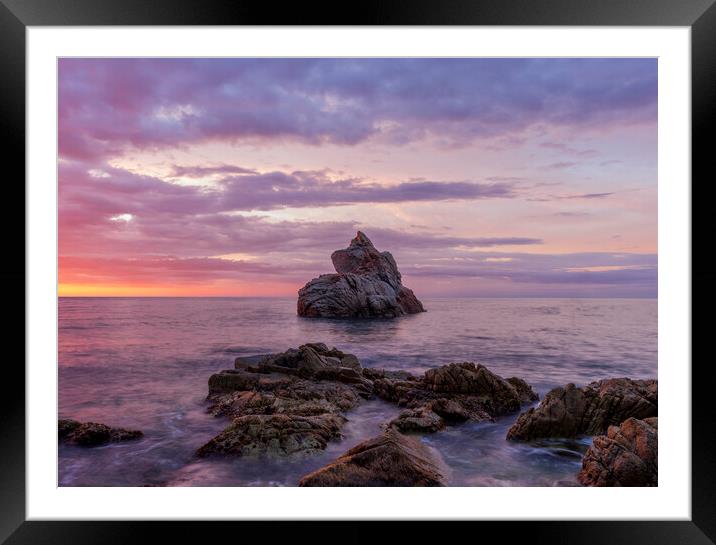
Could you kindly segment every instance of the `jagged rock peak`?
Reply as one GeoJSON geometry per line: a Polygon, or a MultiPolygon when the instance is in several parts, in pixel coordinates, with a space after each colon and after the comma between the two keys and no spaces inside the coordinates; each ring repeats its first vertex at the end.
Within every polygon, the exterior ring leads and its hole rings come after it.
{"type": "Polygon", "coordinates": [[[334,267],[337,273],[342,274],[350,273],[362,275],[369,274],[378,274],[385,281],[395,288],[399,286],[401,279],[395,260],[389,252],[379,252],[367,236],[359,230],[356,237],[351,240],[348,248],[334,251],[331,256],[334,267]]]}
{"type": "Polygon", "coordinates": [[[337,274],[324,274],[308,282],[299,292],[297,310],[299,315],[311,317],[395,317],[424,311],[423,306],[411,290],[402,285],[402,278],[394,258],[389,251],[379,252],[365,233],[359,230],[347,248],[334,251],[330,257],[337,274]]]}

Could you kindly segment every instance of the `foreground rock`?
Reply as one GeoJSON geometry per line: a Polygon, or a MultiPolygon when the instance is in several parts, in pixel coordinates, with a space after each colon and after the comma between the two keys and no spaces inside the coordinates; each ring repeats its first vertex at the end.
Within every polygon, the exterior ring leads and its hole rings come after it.
{"type": "Polygon", "coordinates": [[[619,426],[610,426],[606,435],[597,436],[583,458],[582,468],[578,476],[579,481],[586,486],[658,486],[658,419],[654,417],[644,419],[628,418],[619,426]]]}
{"type": "Polygon", "coordinates": [[[598,381],[581,388],[571,384],[551,390],[538,406],[520,415],[515,423],[508,431],[507,438],[515,440],[530,440],[538,438],[559,437],[574,437],[578,435],[596,435],[606,433],[609,426],[618,425],[630,417],[641,419],[657,416],[657,380],[633,380],[626,378],[615,378],[598,381]]]}
{"type": "Polygon", "coordinates": [[[436,452],[422,443],[418,438],[406,436],[390,428],[382,435],[359,444],[328,465],[302,478],[299,482],[300,486],[445,486],[447,471],[444,464],[436,452]]]}
{"type": "Polygon", "coordinates": [[[210,410],[214,415],[239,416],[250,414],[279,414],[312,415],[345,411],[354,407],[362,397],[370,396],[373,383],[362,375],[360,362],[354,355],[345,353],[321,343],[311,343],[281,353],[235,359],[235,369],[226,370],[211,376],[209,380],[209,399],[212,403],[210,410]]]}
{"type": "Polygon", "coordinates": [[[470,420],[479,421],[491,420],[495,417],[518,411],[522,405],[534,402],[539,398],[526,382],[516,377],[505,379],[493,373],[483,365],[467,362],[451,364],[428,370],[420,377],[390,374],[376,377],[373,383],[375,395],[407,408],[399,417],[391,422],[392,426],[403,432],[433,432],[443,428],[447,424],[470,420]]]}
{"type": "Polygon", "coordinates": [[[109,443],[137,439],[143,436],[143,432],[136,430],[130,430],[122,428],[113,428],[103,424],[91,422],[82,423],[75,420],[66,419],[58,421],[58,439],[67,443],[83,446],[96,446],[109,443]]]}
{"type": "Polygon", "coordinates": [[[341,430],[346,420],[344,413],[352,409],[364,398],[376,396],[398,404],[406,409],[388,426],[400,432],[435,432],[449,424],[468,420],[483,421],[501,415],[518,411],[522,405],[537,400],[537,396],[526,382],[517,378],[502,379],[483,366],[472,363],[456,363],[429,370],[419,377],[403,371],[363,369],[357,357],[321,343],[310,343],[281,353],[237,358],[234,368],[212,375],[209,380],[209,410],[213,415],[231,417],[232,423],[221,433],[197,450],[197,455],[224,454],[239,456],[258,454],[286,456],[311,453],[325,448],[329,440],[341,437],[341,430]]]}
{"type": "Polygon", "coordinates": [[[347,249],[334,251],[331,258],[337,274],[324,274],[308,282],[298,293],[297,311],[300,316],[313,317],[395,317],[424,311],[423,306],[411,290],[402,285],[401,276],[394,258],[389,252],[378,252],[366,235],[359,231],[347,249]]]}
{"type": "Polygon", "coordinates": [[[238,456],[266,455],[275,456],[286,456],[300,454],[311,454],[324,449],[330,439],[340,437],[340,429],[346,420],[343,416],[335,414],[322,414],[314,416],[301,416],[286,414],[277,414],[273,415],[250,415],[236,418],[230,426],[199,449],[197,455],[202,457],[214,454],[226,454],[238,456]]]}
{"type": "Polygon", "coordinates": [[[331,438],[340,438],[340,431],[346,420],[342,413],[356,406],[362,398],[372,393],[372,382],[362,376],[360,363],[356,357],[320,343],[312,343],[282,353],[236,359],[235,368],[212,375],[209,380],[210,412],[215,415],[232,417],[232,423],[220,434],[201,447],[196,453],[200,456],[215,454],[227,454],[239,456],[258,454],[280,455],[307,454],[323,449],[331,438]]]}

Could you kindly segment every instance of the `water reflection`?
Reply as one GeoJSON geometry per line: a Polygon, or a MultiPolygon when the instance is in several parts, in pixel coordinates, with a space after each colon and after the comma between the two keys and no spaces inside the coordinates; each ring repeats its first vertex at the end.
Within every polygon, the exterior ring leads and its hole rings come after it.
{"type": "MultiPolygon", "coordinates": [[[[424,301],[430,311],[394,320],[351,320],[307,319],[296,316],[294,299],[243,299],[223,298],[191,299],[114,298],[110,299],[61,299],[59,321],[59,416],[145,430],[144,440],[92,449],[64,446],[60,447],[59,478],[61,485],[293,485],[306,472],[314,469],[379,431],[381,424],[393,418],[398,408],[374,400],[349,415],[344,439],[330,444],[326,452],[308,460],[288,461],[252,460],[196,460],[194,451],[227,424],[206,414],[207,379],[212,373],[231,366],[236,355],[275,352],[316,340],[356,354],[365,366],[402,369],[418,373],[430,367],[456,361],[480,361],[502,376],[522,376],[541,394],[567,382],[584,383],[611,376],[655,377],[657,368],[657,303],[651,300],[564,300],[436,299],[424,301]]],[[[573,485],[579,458],[590,440],[518,444],[505,441],[506,430],[516,416],[509,416],[494,423],[466,424],[423,438],[439,450],[452,470],[451,484],[458,486],[534,486],[573,485]]]]}

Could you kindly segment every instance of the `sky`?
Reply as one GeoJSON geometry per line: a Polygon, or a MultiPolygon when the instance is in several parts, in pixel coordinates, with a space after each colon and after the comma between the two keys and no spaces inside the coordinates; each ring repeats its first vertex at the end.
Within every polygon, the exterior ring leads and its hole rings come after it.
{"type": "Polygon", "coordinates": [[[318,274],[333,272],[330,252],[346,246],[359,228],[380,249],[394,254],[405,283],[420,297],[657,297],[657,59],[372,58],[252,59],[69,59],[59,60],[58,149],[59,295],[64,296],[295,296],[298,289],[318,274]]]}

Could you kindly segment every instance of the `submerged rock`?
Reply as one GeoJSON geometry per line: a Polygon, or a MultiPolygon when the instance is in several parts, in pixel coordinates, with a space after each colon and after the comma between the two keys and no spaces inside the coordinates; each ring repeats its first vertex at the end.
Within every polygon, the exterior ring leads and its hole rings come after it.
{"type": "Polygon", "coordinates": [[[614,378],[591,383],[579,389],[573,384],[553,389],[547,394],[538,407],[530,409],[521,415],[508,431],[507,438],[517,440],[529,440],[537,438],[558,437],[574,437],[578,435],[594,435],[606,433],[609,425],[618,425],[630,417],[641,419],[657,416],[657,380],[633,380],[626,378],[614,378]]]}
{"type": "Polygon", "coordinates": [[[517,378],[504,379],[490,371],[484,365],[465,362],[446,365],[426,371],[422,377],[408,376],[403,375],[396,378],[380,377],[373,382],[374,391],[378,397],[397,403],[408,408],[390,424],[402,431],[433,432],[443,428],[447,423],[462,422],[468,420],[483,421],[490,420],[494,417],[515,412],[524,404],[536,401],[538,397],[527,383],[517,378]]]}
{"type": "Polygon", "coordinates": [[[299,482],[299,486],[443,486],[447,483],[447,470],[439,455],[435,450],[422,443],[418,438],[406,436],[390,428],[384,434],[359,444],[328,465],[302,478],[299,482]]]}
{"type": "Polygon", "coordinates": [[[628,418],[619,426],[610,426],[606,435],[601,435],[594,438],[593,443],[585,454],[582,463],[582,468],[578,475],[579,481],[586,486],[658,486],[658,418],[654,417],[642,419],[628,418]]]}
{"type": "Polygon", "coordinates": [[[101,423],[90,422],[82,423],[78,421],[69,419],[63,419],[58,421],[58,439],[67,443],[83,446],[96,446],[106,444],[112,442],[117,442],[135,439],[139,438],[143,436],[143,432],[136,430],[130,430],[122,428],[113,428],[101,423]]]}
{"type": "Polygon", "coordinates": [[[415,313],[424,312],[424,307],[411,290],[404,286],[394,258],[388,251],[378,252],[366,235],[359,231],[347,249],[334,251],[331,258],[337,274],[325,274],[311,280],[298,292],[297,312],[300,316],[313,317],[394,317],[415,313]]]}

